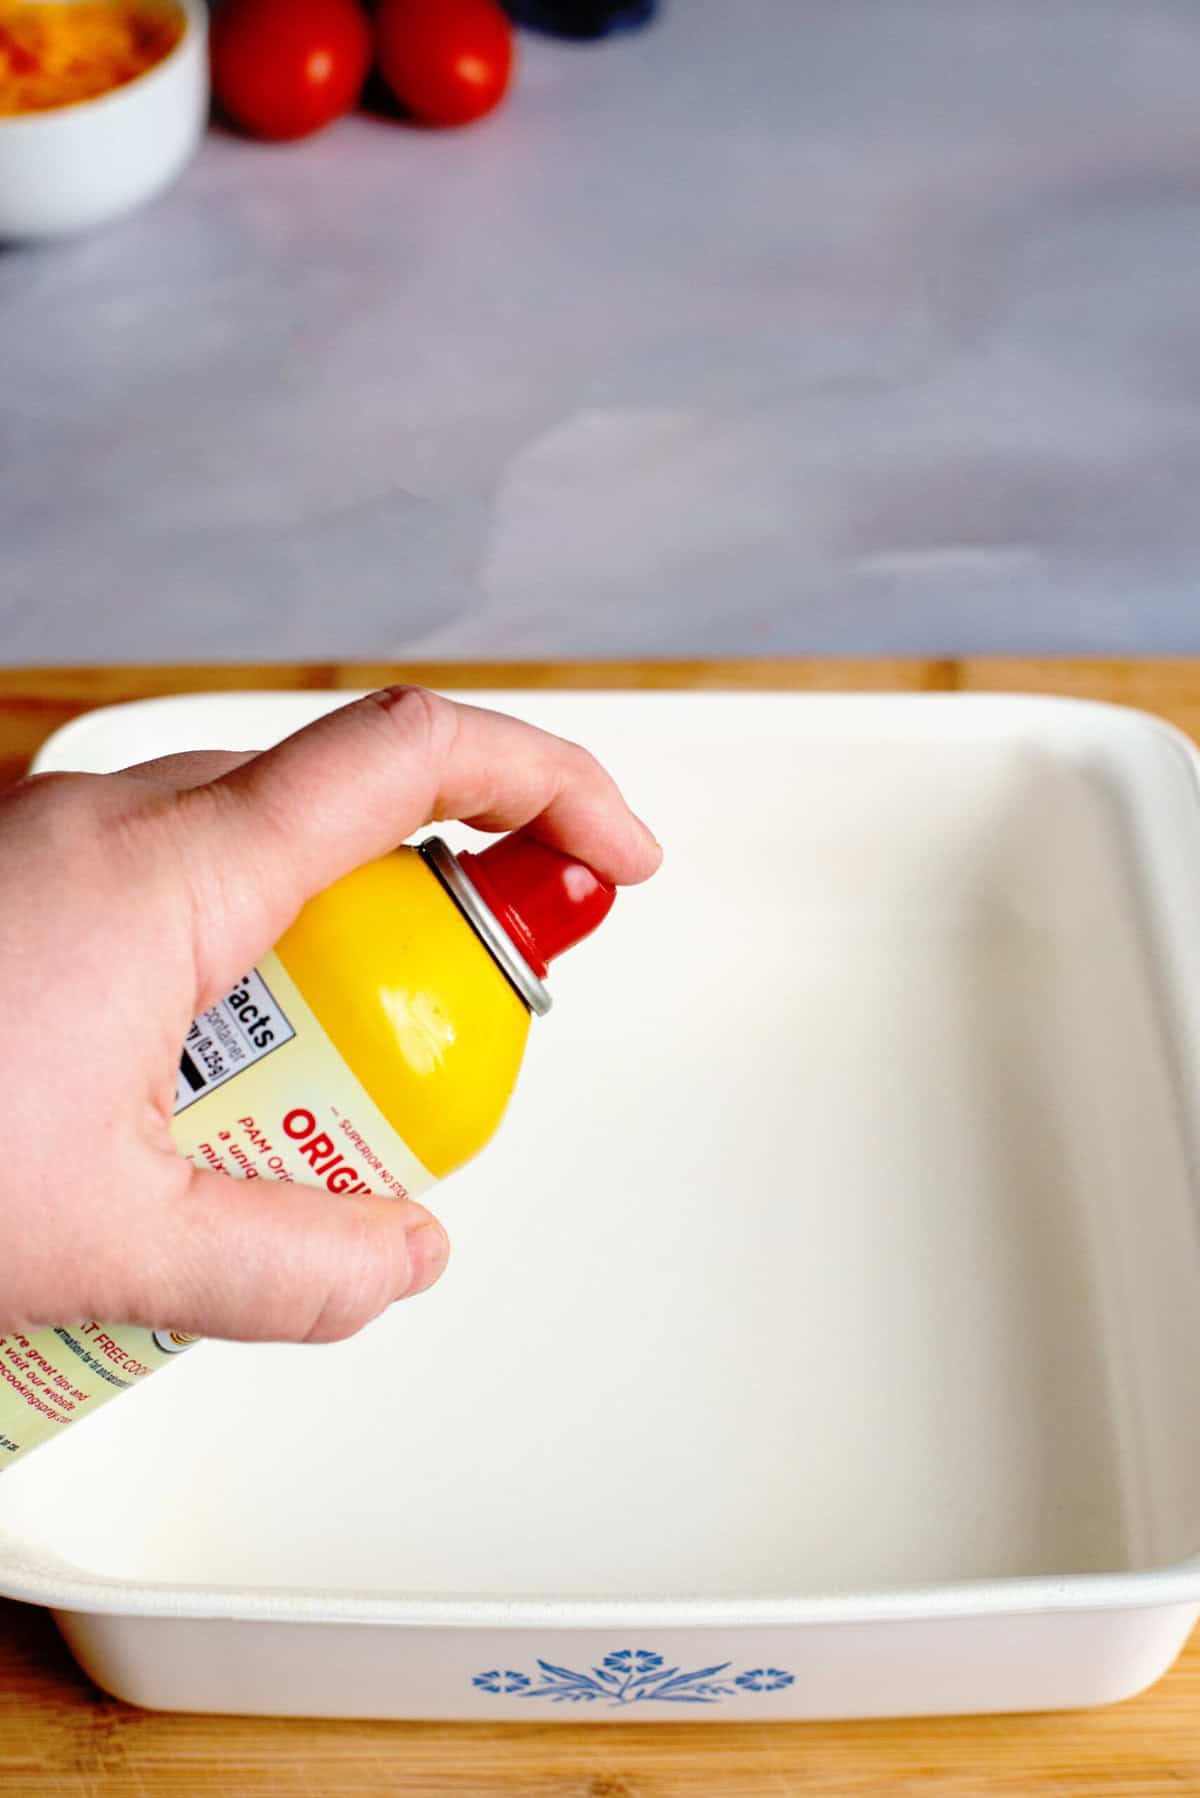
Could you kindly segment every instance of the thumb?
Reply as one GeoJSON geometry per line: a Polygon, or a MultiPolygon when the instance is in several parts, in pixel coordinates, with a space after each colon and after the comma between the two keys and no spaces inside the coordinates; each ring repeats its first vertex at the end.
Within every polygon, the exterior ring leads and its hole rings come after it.
{"type": "Polygon", "coordinates": [[[424,1291],[441,1275],[450,1249],[441,1224],[420,1204],[369,1195],[339,1196],[296,1185],[234,1179],[218,1173],[188,1169],[189,1177],[172,1203],[159,1203],[138,1256],[113,1271],[118,1291],[110,1290],[96,1315],[209,1337],[248,1341],[332,1342],[354,1334],[396,1300],[424,1291]]]}

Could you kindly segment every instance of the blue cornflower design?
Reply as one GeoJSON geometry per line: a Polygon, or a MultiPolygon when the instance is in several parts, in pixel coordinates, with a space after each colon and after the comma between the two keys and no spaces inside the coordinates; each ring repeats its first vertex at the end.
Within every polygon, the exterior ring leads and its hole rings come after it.
{"type": "Polygon", "coordinates": [[[622,1674],[631,1673],[640,1675],[651,1672],[662,1667],[664,1663],[663,1656],[650,1652],[625,1649],[605,1655],[602,1665],[614,1672],[622,1674]]]}
{"type": "Polygon", "coordinates": [[[751,1669],[737,1676],[734,1683],[744,1690],[757,1692],[780,1690],[794,1684],[794,1675],[781,1669],[772,1667],[751,1669]]]}
{"type": "Polygon", "coordinates": [[[569,1705],[601,1705],[611,1708],[648,1704],[677,1705],[712,1705],[740,1691],[757,1693],[779,1691],[794,1684],[794,1675],[774,1666],[758,1667],[733,1675],[728,1661],[685,1670],[669,1664],[661,1653],[624,1647],[610,1652],[589,1668],[571,1668],[539,1657],[535,1675],[508,1669],[490,1669],[474,1676],[472,1684],[483,1692],[569,1705]]]}
{"type": "Polygon", "coordinates": [[[508,1670],[490,1670],[474,1676],[472,1683],[475,1687],[493,1694],[519,1694],[529,1687],[531,1682],[528,1675],[510,1669],[508,1670]]]}

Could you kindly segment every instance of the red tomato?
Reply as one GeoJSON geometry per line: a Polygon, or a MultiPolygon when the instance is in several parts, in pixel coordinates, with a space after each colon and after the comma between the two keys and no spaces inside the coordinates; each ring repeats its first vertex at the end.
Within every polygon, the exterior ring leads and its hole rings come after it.
{"type": "Polygon", "coordinates": [[[514,60],[513,34],[509,19],[496,0],[380,0],[376,18],[377,55],[381,74],[400,104],[420,121],[436,125],[460,125],[481,117],[498,105],[508,88],[514,60]]]}
{"type": "Polygon", "coordinates": [[[276,140],[302,137],[320,129],[355,105],[372,57],[370,27],[356,0],[223,0],[213,19],[211,45],[214,90],[219,103],[236,123],[256,136],[276,140]]]}

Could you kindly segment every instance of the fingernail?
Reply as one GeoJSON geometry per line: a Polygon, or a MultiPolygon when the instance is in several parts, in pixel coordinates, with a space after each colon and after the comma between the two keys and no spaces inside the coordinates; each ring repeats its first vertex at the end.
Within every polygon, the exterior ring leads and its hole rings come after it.
{"type": "Polygon", "coordinates": [[[423,1292],[433,1285],[444,1270],[449,1258],[449,1240],[442,1226],[432,1217],[417,1225],[406,1235],[410,1259],[410,1280],[403,1297],[411,1297],[423,1292]]]}

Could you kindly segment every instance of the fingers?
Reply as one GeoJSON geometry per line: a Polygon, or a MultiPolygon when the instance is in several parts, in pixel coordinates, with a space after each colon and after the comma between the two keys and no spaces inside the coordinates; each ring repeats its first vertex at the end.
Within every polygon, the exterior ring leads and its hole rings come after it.
{"type": "Polygon", "coordinates": [[[111,1279],[116,1289],[92,1294],[96,1315],[204,1336],[250,1341],[334,1341],[353,1334],[398,1299],[427,1290],[444,1270],[449,1253],[446,1235],[431,1214],[415,1202],[369,1197],[336,1197],[313,1189],[264,1181],[237,1181],[216,1173],[187,1169],[187,1181],[176,1201],[156,1204],[153,1222],[136,1256],[123,1256],[111,1279]]]}
{"type": "Polygon", "coordinates": [[[647,828],[629,810],[611,779],[593,758],[577,746],[498,713],[456,704],[417,688],[398,688],[371,695],[318,720],[278,745],[182,795],[185,819],[203,860],[255,869],[259,909],[247,934],[266,942],[281,931],[304,902],[347,872],[393,848],[429,821],[457,818],[484,830],[505,831],[528,825],[540,839],[588,863],[600,876],[617,884],[637,883],[653,874],[662,854],[647,828]]]}
{"type": "Polygon", "coordinates": [[[183,791],[210,783],[253,759],[255,752],[196,751],[179,753],[153,759],[121,770],[122,777],[138,779],[168,791],[183,791]]]}

